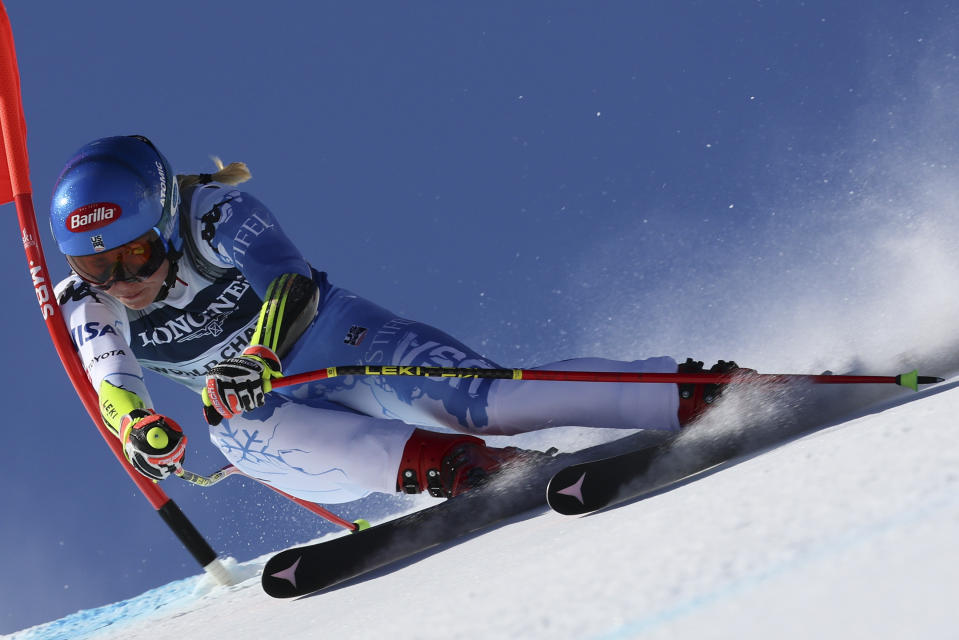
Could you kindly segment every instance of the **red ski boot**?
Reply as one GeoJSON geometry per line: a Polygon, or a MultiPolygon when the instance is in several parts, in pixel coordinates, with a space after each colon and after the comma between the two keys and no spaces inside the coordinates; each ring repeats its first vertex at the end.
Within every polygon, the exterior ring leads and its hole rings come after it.
{"type": "MultiPolygon", "coordinates": [[[[677,385],[680,399],[678,414],[680,426],[683,427],[699,418],[705,412],[719,399],[727,384],[700,384],[686,383],[677,385]]],[[[713,373],[757,373],[752,369],[741,368],[734,361],[720,360],[708,370],[713,373]]],[[[678,365],[677,373],[698,373],[704,371],[704,363],[700,361],[695,361],[690,357],[685,362],[678,365]]]]}
{"type": "Polygon", "coordinates": [[[510,461],[521,457],[528,452],[514,447],[494,448],[486,446],[483,440],[469,435],[439,433],[417,428],[406,444],[398,474],[397,489],[406,493],[419,493],[425,490],[435,497],[452,497],[460,494],[487,481],[490,475],[510,461]]]}

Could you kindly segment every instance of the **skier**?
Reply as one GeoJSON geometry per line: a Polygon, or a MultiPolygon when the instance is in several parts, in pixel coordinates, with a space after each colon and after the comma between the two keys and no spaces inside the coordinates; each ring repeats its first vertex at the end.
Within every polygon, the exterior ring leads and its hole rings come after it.
{"type": "MultiPolygon", "coordinates": [[[[177,422],[155,411],[142,374],[145,367],[201,393],[211,440],[240,471],[295,496],[318,503],[347,502],[376,491],[454,496],[479,483],[521,450],[487,447],[479,436],[513,434],[562,425],[676,431],[706,408],[712,393],[700,386],[619,383],[601,384],[449,378],[350,376],[271,390],[271,381],[283,374],[349,364],[495,368],[499,366],[438,329],[396,315],[350,291],[330,283],[325,272],[316,271],[284,233],[273,213],[253,196],[234,187],[251,177],[244,163],[221,164],[214,174],[174,175],[167,159],[142,135],[99,138],[79,149],[57,179],[51,206],[51,230],[72,271],[55,289],[84,368],[98,395],[103,421],[122,442],[126,457],[138,472],[158,481],[181,471],[187,440],[177,422]],[[425,427],[450,428],[451,434],[425,427]]],[[[544,365],[546,369],[666,372],[702,370],[702,363],[657,357],[625,362],[585,357],[544,365]]],[[[722,361],[711,370],[728,372],[737,366],[722,361]]]]}

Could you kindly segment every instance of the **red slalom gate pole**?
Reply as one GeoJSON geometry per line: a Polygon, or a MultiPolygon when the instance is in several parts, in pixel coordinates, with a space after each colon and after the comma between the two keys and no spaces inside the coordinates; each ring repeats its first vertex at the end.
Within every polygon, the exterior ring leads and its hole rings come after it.
{"type": "Polygon", "coordinates": [[[75,351],[59,306],[53,296],[53,284],[50,280],[38,232],[29,177],[29,164],[26,142],[26,127],[22,107],[20,80],[11,26],[4,6],[0,1],[0,127],[2,131],[3,146],[0,161],[0,204],[15,202],[22,241],[32,282],[42,315],[57,352],[70,380],[88,413],[109,447],[135,484],[198,563],[220,583],[227,584],[232,580],[211,547],[178,507],[153,481],[138,473],[126,462],[119,440],[104,425],[100,415],[97,395],[90,384],[75,351]]]}

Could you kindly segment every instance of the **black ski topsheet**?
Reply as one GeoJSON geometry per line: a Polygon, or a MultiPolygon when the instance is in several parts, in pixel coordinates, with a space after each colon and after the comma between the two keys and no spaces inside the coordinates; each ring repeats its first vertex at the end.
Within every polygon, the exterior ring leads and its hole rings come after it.
{"type": "Polygon", "coordinates": [[[529,468],[510,469],[499,475],[490,484],[439,504],[354,533],[348,533],[338,538],[279,552],[266,563],[261,579],[264,591],[273,597],[284,598],[306,595],[361,575],[533,509],[544,506],[545,487],[549,478],[562,468],[576,462],[607,456],[619,451],[661,443],[664,435],[653,432],[641,432],[618,440],[568,454],[561,454],[529,468]]]}
{"type": "MultiPolygon", "coordinates": [[[[547,502],[554,511],[567,515],[585,514],[627,500],[639,498],[675,484],[721,464],[747,458],[801,436],[824,428],[838,420],[869,408],[915,400],[922,395],[904,394],[898,389],[817,390],[816,401],[800,401],[805,390],[801,387],[779,389],[780,409],[770,414],[760,413],[737,417],[725,424],[707,415],[702,422],[685,429],[676,437],[654,447],[636,448],[607,457],[574,463],[558,471],[550,480],[547,491],[547,502]]],[[[773,397],[773,391],[763,391],[773,397]]]]}
{"type": "Polygon", "coordinates": [[[615,503],[651,492],[738,456],[748,450],[743,444],[733,441],[711,443],[707,446],[688,447],[685,452],[681,440],[677,439],[655,447],[632,450],[614,456],[586,461],[568,466],[557,472],[550,480],[547,489],[547,502],[551,509],[565,515],[578,515],[591,512],[615,503]]]}

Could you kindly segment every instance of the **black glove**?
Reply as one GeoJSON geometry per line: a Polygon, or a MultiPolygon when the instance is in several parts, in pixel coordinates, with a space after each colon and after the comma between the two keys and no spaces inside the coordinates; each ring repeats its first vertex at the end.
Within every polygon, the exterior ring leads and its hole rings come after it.
{"type": "Polygon", "coordinates": [[[261,407],[265,402],[265,395],[272,389],[271,380],[282,376],[282,371],[279,359],[271,349],[260,346],[250,346],[238,357],[227,359],[217,364],[209,373],[203,393],[204,413],[207,422],[211,425],[219,424],[224,418],[229,419],[240,413],[261,407]]]}
{"type": "Polygon", "coordinates": [[[179,425],[171,419],[146,409],[135,409],[121,418],[121,439],[126,458],[137,471],[150,478],[158,481],[182,472],[182,463],[185,453],[187,439],[179,425]]]}

